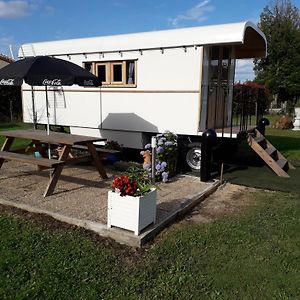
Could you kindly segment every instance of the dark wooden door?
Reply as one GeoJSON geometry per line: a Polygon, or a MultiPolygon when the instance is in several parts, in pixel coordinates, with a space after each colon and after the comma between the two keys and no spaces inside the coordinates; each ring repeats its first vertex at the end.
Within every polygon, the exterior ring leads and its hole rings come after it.
{"type": "Polygon", "coordinates": [[[208,84],[207,109],[206,128],[222,128],[227,126],[228,122],[228,107],[229,101],[228,97],[229,93],[229,83],[231,75],[231,48],[224,46],[214,46],[210,48],[209,58],[208,75],[208,84]]]}

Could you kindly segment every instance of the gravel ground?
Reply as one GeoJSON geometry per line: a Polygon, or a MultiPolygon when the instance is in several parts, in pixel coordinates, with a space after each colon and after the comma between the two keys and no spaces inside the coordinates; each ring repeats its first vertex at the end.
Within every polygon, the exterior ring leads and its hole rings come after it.
{"type": "MultiPolygon", "coordinates": [[[[118,174],[112,167],[106,167],[109,179],[102,180],[95,168],[89,165],[78,165],[70,167],[65,167],[57,184],[54,194],[45,198],[43,196],[45,190],[49,179],[49,171],[36,171],[35,167],[30,165],[14,162],[5,162],[0,171],[0,198],[17,203],[21,203],[67,216],[82,219],[98,222],[106,224],[107,204],[107,193],[111,186],[114,176],[118,174]]],[[[178,175],[172,179],[169,183],[159,185],[157,204],[157,223],[167,215],[178,209],[185,200],[203,191],[209,184],[200,182],[199,178],[188,176],[178,175]]]]}

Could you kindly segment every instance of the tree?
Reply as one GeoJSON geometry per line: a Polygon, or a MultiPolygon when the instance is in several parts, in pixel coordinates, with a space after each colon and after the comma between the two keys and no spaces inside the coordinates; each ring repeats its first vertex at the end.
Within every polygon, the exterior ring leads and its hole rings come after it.
{"type": "Polygon", "coordinates": [[[22,116],[22,110],[21,93],[21,89],[20,87],[10,86],[0,86],[0,122],[7,122],[9,121],[20,120],[22,116]]]}
{"type": "Polygon", "coordinates": [[[254,69],[256,76],[255,81],[264,84],[268,87],[272,94],[277,95],[279,101],[285,101],[294,102],[297,96],[300,95],[300,73],[299,69],[300,63],[300,16],[299,9],[292,4],[290,0],[277,0],[272,2],[270,6],[266,6],[260,16],[259,28],[263,31],[266,36],[268,44],[268,50],[267,57],[254,61],[255,66],[254,69]]]}

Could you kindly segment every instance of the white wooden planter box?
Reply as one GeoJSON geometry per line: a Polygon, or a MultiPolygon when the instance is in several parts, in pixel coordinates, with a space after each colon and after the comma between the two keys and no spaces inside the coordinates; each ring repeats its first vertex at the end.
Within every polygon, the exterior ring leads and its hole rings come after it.
{"type": "Polygon", "coordinates": [[[134,231],[135,235],[139,235],[142,229],[143,229],[152,223],[155,223],[156,217],[156,206],[157,190],[153,189],[147,194],[140,197],[126,196],[119,196],[121,195],[110,190],[108,193],[108,206],[107,225],[110,229],[110,227],[114,226],[129,230],[134,231]]]}

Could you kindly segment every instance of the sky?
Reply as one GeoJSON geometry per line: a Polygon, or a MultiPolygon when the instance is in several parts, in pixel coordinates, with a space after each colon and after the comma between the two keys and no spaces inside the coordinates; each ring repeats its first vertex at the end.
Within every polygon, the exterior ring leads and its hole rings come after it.
{"type": "MultiPolygon", "coordinates": [[[[221,0],[123,0],[87,0],[83,1],[75,0],[20,0],[4,1],[0,0],[0,53],[10,55],[10,44],[15,56],[21,44],[45,41],[97,36],[159,30],[186,27],[247,21],[258,22],[260,14],[269,1],[261,0],[233,0],[229,1],[221,0]]],[[[252,60],[238,61],[236,79],[242,81],[254,79],[252,60]]],[[[293,0],[293,4],[300,8],[300,0],[293,0]]]]}

